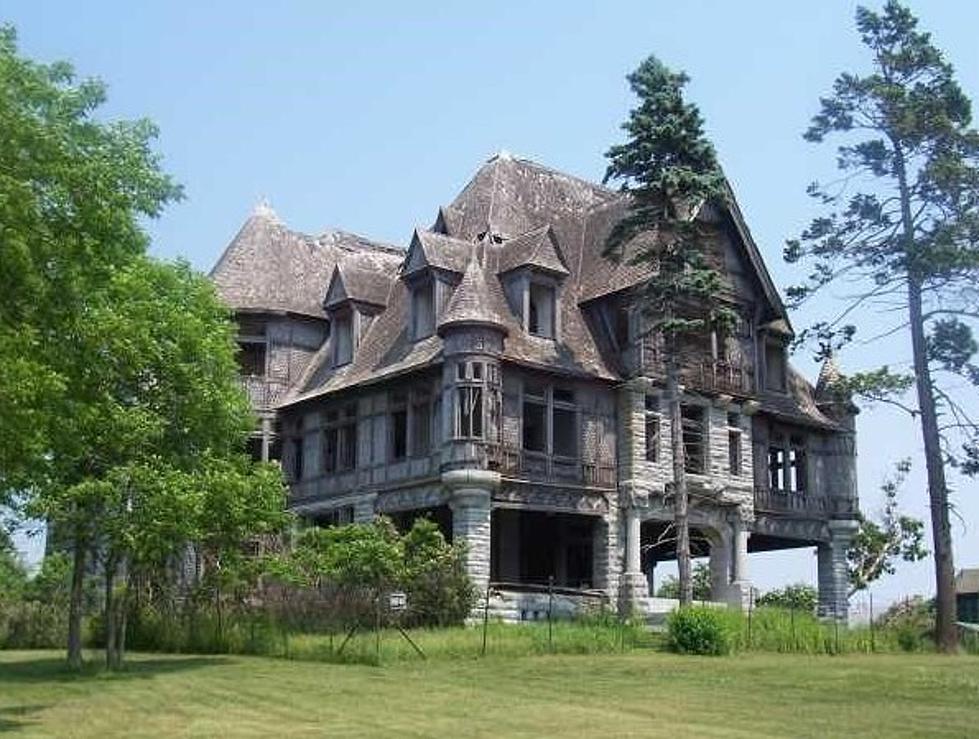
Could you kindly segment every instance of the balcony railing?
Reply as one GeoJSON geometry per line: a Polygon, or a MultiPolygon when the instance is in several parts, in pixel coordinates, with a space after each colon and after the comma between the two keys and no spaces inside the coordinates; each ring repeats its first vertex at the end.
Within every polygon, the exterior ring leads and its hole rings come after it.
{"type": "Polygon", "coordinates": [[[239,378],[248,395],[253,407],[257,410],[264,410],[272,408],[283,396],[287,388],[286,383],[260,376],[245,375],[239,378]]]}
{"type": "MultiPolygon", "coordinates": [[[[682,361],[680,368],[681,383],[689,387],[707,391],[740,395],[752,395],[755,391],[754,370],[746,364],[721,360],[706,359],[698,361],[682,361]]],[[[644,374],[656,377],[665,377],[667,368],[663,355],[645,348],[642,355],[642,367],[644,374]]]]}
{"type": "Polygon", "coordinates": [[[754,493],[755,509],[761,511],[821,517],[829,517],[843,515],[851,515],[857,513],[857,506],[855,501],[849,499],[818,495],[811,495],[801,492],[794,492],[774,491],[767,489],[756,489],[754,493]]]}
{"type": "Polygon", "coordinates": [[[504,445],[493,444],[487,446],[487,466],[509,476],[551,482],[569,482],[598,487],[614,487],[616,483],[616,470],[613,464],[566,457],[553,456],[504,445]]]}

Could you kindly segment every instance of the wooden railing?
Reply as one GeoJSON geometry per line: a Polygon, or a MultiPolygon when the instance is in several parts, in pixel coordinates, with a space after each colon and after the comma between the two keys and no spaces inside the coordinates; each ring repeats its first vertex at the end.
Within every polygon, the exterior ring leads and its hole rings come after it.
{"type": "Polygon", "coordinates": [[[248,395],[255,410],[263,410],[272,408],[283,396],[288,386],[283,382],[269,379],[265,377],[246,375],[239,378],[248,395]]]}
{"type": "MultiPolygon", "coordinates": [[[[680,368],[681,381],[688,387],[702,390],[740,395],[751,395],[755,393],[755,382],[753,368],[746,364],[721,360],[706,359],[698,361],[687,360],[682,362],[680,368]]],[[[661,354],[645,348],[642,355],[642,369],[644,374],[656,377],[665,377],[667,368],[665,360],[661,354]]]]}
{"type": "Polygon", "coordinates": [[[498,471],[502,474],[515,477],[552,482],[570,482],[599,487],[614,487],[616,483],[616,470],[614,464],[548,455],[499,444],[487,444],[486,448],[487,452],[487,466],[498,471]]]}
{"type": "Polygon", "coordinates": [[[809,515],[819,517],[830,517],[836,515],[851,515],[857,512],[856,502],[848,499],[818,495],[811,495],[801,492],[787,492],[756,488],[754,494],[755,510],[800,515],[809,515]]]}

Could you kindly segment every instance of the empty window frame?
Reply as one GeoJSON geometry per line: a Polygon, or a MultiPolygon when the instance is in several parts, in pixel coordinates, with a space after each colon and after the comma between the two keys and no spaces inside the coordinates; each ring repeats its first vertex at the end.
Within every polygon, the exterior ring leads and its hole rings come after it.
{"type": "Polygon", "coordinates": [[[335,316],[331,324],[331,330],[333,342],[333,354],[334,366],[342,366],[352,361],[353,349],[353,316],[349,311],[335,316]]]}
{"type": "Polygon", "coordinates": [[[238,360],[241,374],[244,376],[259,377],[264,377],[266,374],[266,367],[267,347],[265,341],[242,341],[239,346],[238,360]]]}
{"type": "Polygon", "coordinates": [[[727,421],[728,427],[728,467],[730,475],[739,476],[742,474],[742,432],[740,422],[740,416],[736,413],[729,413],[727,421]]]}
{"type": "Polygon", "coordinates": [[[412,332],[414,339],[418,340],[432,335],[435,327],[435,281],[430,279],[415,285],[412,290],[412,332]]]}
{"type": "Polygon", "coordinates": [[[577,410],[573,391],[555,386],[552,390],[552,436],[553,446],[552,453],[557,456],[576,458],[578,454],[578,433],[577,410]]]}
{"type": "Polygon", "coordinates": [[[355,404],[351,404],[338,411],[330,411],[325,416],[323,432],[323,467],[326,474],[351,470],[357,467],[357,412],[355,404]]]}
{"type": "Polygon", "coordinates": [[[556,322],[556,291],[554,286],[535,282],[531,282],[529,286],[528,306],[527,329],[530,334],[545,338],[555,338],[556,322]]]}
{"type": "Polygon", "coordinates": [[[433,404],[430,389],[423,387],[412,390],[411,415],[411,455],[416,456],[422,456],[430,452],[432,443],[433,404]]]}
{"type": "Polygon", "coordinates": [[[547,390],[544,385],[533,383],[526,383],[524,387],[523,400],[523,448],[528,451],[547,453],[547,390]]]}
{"type": "Polygon", "coordinates": [[[706,473],[707,459],[707,415],[705,407],[696,405],[681,405],[681,417],[682,439],[684,451],[684,462],[685,470],[690,473],[701,474],[706,473]]]}
{"type": "Polygon", "coordinates": [[[388,415],[389,423],[389,460],[398,461],[407,457],[408,447],[408,406],[407,395],[403,392],[394,392],[389,395],[388,415]]]}
{"type": "Polygon", "coordinates": [[[645,459],[649,462],[659,462],[660,458],[661,430],[662,425],[659,398],[653,395],[646,395],[645,400],[645,459]]]}
{"type": "Polygon", "coordinates": [[[457,380],[454,429],[457,438],[482,439],[484,434],[485,367],[483,362],[475,361],[460,361],[457,365],[456,376],[457,380]]]}
{"type": "Polygon", "coordinates": [[[786,363],[785,350],[782,346],[769,344],[765,350],[766,378],[766,387],[771,390],[786,391],[786,363]]]}
{"type": "Polygon", "coordinates": [[[776,441],[769,447],[769,484],[771,490],[784,493],[805,493],[807,488],[808,469],[805,442],[803,438],[794,436],[789,439],[787,444],[783,438],[776,441]]]}

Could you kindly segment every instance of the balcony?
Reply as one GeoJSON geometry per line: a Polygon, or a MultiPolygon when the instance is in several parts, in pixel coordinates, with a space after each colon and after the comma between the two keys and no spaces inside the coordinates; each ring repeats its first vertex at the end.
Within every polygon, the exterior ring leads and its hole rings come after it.
{"type": "Polygon", "coordinates": [[[502,475],[537,481],[560,483],[569,483],[594,487],[613,488],[616,484],[616,468],[611,462],[584,461],[579,459],[553,456],[502,445],[492,444],[487,446],[487,468],[499,471],[502,475]]]}
{"type": "MultiPolygon", "coordinates": [[[[680,364],[680,374],[681,382],[691,389],[742,396],[750,396],[756,393],[753,368],[747,363],[724,360],[685,358],[680,364]]],[[[659,378],[665,378],[667,369],[665,358],[659,347],[644,343],[632,349],[626,359],[627,365],[637,359],[643,375],[659,378]]]]}
{"type": "Polygon", "coordinates": [[[251,375],[240,376],[240,382],[248,395],[254,409],[259,411],[273,408],[283,397],[288,387],[286,383],[261,376],[251,375]]]}
{"type": "Polygon", "coordinates": [[[849,499],[807,494],[798,492],[787,492],[756,488],[754,493],[755,511],[784,514],[790,516],[826,518],[855,515],[857,511],[857,502],[849,499]]]}

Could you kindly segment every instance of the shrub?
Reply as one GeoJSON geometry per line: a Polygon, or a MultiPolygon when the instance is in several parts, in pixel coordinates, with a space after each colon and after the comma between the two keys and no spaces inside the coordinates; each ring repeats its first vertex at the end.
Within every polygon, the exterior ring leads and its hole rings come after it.
{"type": "MultiPolygon", "coordinates": [[[[704,563],[696,563],[693,568],[691,576],[692,586],[692,596],[694,600],[707,601],[711,600],[711,575],[709,566],[704,563]]],[[[679,599],[679,582],[677,578],[671,575],[666,578],[656,592],[658,598],[679,599]]]]}
{"type": "Polygon", "coordinates": [[[803,612],[813,614],[816,610],[818,602],[818,590],[812,586],[804,583],[793,584],[783,588],[770,591],[760,596],[756,602],[758,606],[766,606],[803,612]]]}
{"type": "Polygon", "coordinates": [[[740,617],[724,609],[701,606],[680,608],[669,615],[667,623],[670,648],[682,653],[705,655],[723,655],[731,653],[737,645],[740,631],[740,617]]]}

